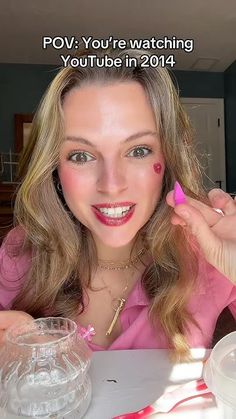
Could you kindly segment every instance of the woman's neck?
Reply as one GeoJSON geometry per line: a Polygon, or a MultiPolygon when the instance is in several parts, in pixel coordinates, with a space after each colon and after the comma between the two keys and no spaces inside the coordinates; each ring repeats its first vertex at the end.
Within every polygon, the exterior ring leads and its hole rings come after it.
{"type": "Polygon", "coordinates": [[[133,253],[132,251],[132,256],[135,256],[143,247],[141,240],[138,240],[136,244],[134,246],[135,240],[134,238],[130,243],[129,243],[124,246],[118,247],[110,247],[95,238],[95,242],[97,249],[98,260],[105,260],[115,262],[120,262],[129,260],[131,256],[131,251],[134,245],[133,253]]]}

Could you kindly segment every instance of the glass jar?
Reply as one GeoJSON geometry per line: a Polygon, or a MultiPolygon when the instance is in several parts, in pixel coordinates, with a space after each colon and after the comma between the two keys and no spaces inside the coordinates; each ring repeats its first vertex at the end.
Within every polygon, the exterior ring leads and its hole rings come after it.
{"type": "Polygon", "coordinates": [[[5,343],[0,351],[0,406],[2,410],[0,418],[29,418],[79,419],[83,417],[91,401],[91,383],[88,373],[92,352],[78,332],[76,323],[66,318],[58,317],[48,317],[26,322],[11,327],[6,333],[5,343]]]}

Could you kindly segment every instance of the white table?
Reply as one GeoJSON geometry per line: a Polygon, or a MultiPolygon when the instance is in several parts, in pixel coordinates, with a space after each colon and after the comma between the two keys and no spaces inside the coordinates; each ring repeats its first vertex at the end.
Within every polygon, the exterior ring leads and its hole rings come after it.
{"type": "MultiPolygon", "coordinates": [[[[208,358],[209,354],[209,350],[199,349],[193,349],[192,352],[194,358],[194,362],[173,365],[170,361],[166,350],[134,350],[94,352],[92,363],[90,370],[90,376],[92,380],[93,390],[93,396],[91,404],[85,416],[86,419],[109,419],[120,414],[138,410],[153,402],[162,395],[164,391],[173,389],[180,384],[202,377],[203,360],[208,358]]],[[[222,418],[212,395],[206,395],[191,400],[175,408],[172,412],[168,414],[168,418],[182,419],[186,418],[190,419],[222,419],[222,418]]],[[[167,418],[167,414],[159,414],[151,417],[154,418],[167,418]]]]}
{"type": "MultiPolygon", "coordinates": [[[[170,361],[166,350],[134,350],[94,352],[93,355],[91,368],[89,373],[92,380],[93,394],[91,404],[85,416],[85,419],[109,419],[120,414],[138,410],[152,403],[164,393],[164,391],[173,389],[179,385],[202,377],[203,360],[208,358],[210,352],[203,349],[193,349],[192,352],[194,358],[194,362],[173,365],[170,361]]],[[[191,400],[175,408],[171,413],[154,415],[151,418],[166,419],[213,419],[223,419],[217,407],[213,395],[206,395],[191,400]]],[[[0,419],[13,419],[13,416],[5,415],[0,409],[0,419]]]]}

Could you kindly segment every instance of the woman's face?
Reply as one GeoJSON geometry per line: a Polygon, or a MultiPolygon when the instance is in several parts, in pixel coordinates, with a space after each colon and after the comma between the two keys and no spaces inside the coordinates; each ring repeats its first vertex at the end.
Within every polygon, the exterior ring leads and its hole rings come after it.
{"type": "Polygon", "coordinates": [[[155,208],[161,193],[164,170],[164,160],[160,145],[159,136],[152,109],[142,86],[136,82],[121,82],[110,85],[91,85],[72,90],[65,98],[63,105],[65,128],[65,139],[61,147],[58,172],[64,196],[67,204],[74,216],[90,230],[96,242],[114,248],[126,245],[132,241],[141,227],[149,220],[155,208]]]}

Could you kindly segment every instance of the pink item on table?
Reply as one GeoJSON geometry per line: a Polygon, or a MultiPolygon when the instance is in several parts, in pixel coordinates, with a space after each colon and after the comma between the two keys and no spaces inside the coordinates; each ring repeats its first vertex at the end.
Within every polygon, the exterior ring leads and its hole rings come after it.
{"type": "Polygon", "coordinates": [[[180,386],[174,390],[166,393],[161,396],[156,402],[151,405],[147,406],[140,410],[136,412],[129,413],[114,417],[113,419],[143,419],[149,417],[154,414],[159,413],[167,413],[171,411],[175,406],[185,401],[202,395],[211,393],[211,392],[206,385],[203,379],[194,380],[186,384],[180,386]]]}
{"type": "Polygon", "coordinates": [[[176,181],[174,185],[174,199],[175,205],[183,204],[186,203],[186,197],[183,190],[182,189],[179,183],[176,181]]]}
{"type": "Polygon", "coordinates": [[[93,337],[96,333],[94,328],[90,323],[87,328],[86,328],[79,326],[78,325],[78,330],[81,335],[83,339],[88,340],[90,342],[92,339],[92,335],[93,337]]]}

